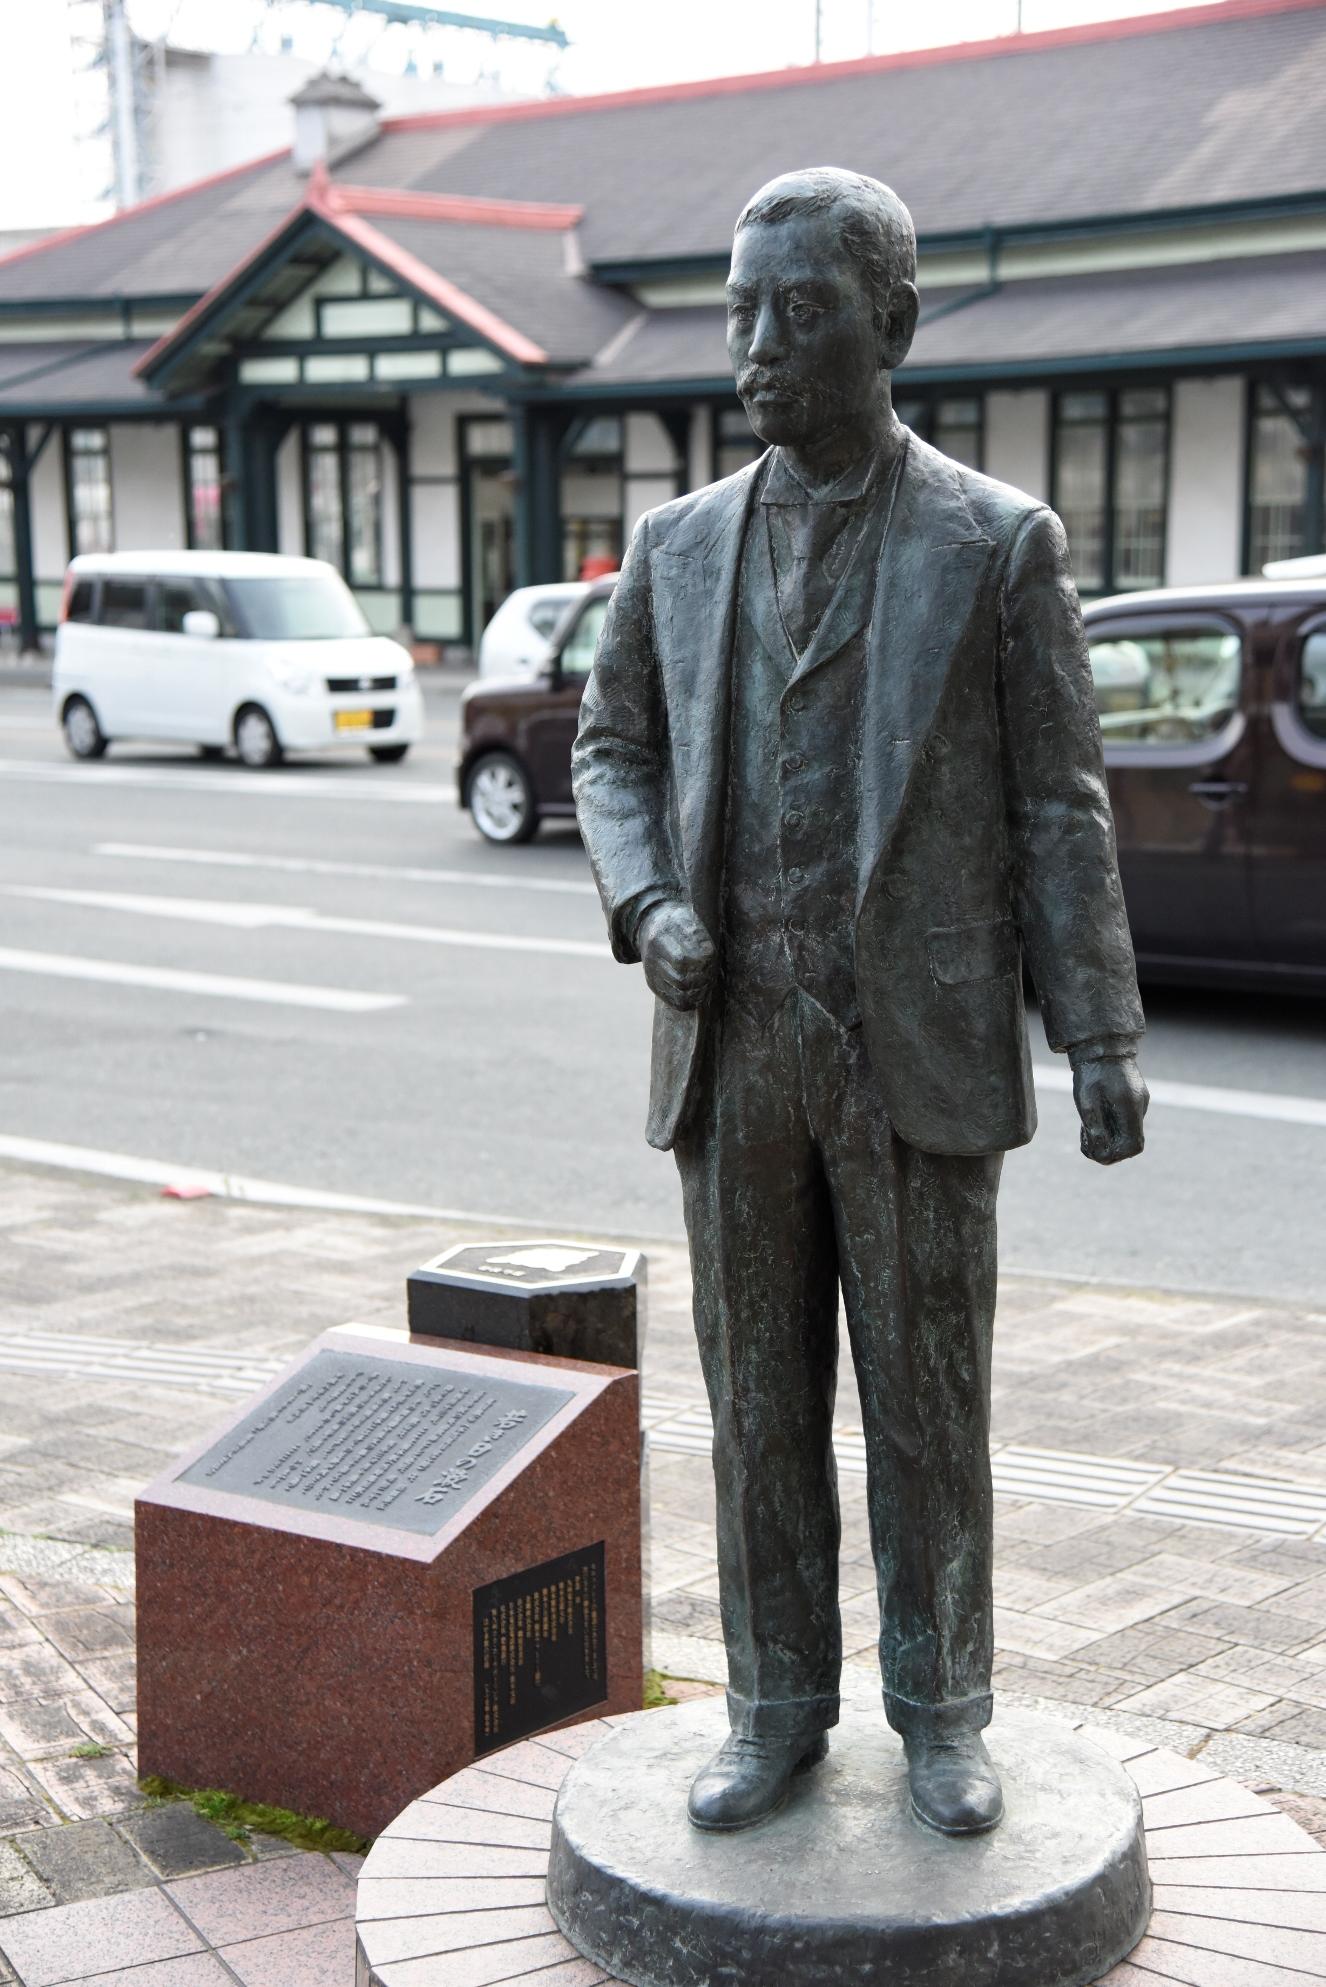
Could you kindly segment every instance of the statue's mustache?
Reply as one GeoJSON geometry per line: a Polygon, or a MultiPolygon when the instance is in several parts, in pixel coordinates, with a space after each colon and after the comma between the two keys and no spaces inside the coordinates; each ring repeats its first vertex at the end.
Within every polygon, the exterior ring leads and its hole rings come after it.
{"type": "Polygon", "coordinates": [[[806,396],[806,386],[795,375],[780,371],[751,366],[742,370],[737,377],[736,385],[739,397],[748,398],[760,392],[767,392],[791,399],[803,400],[806,396]]]}

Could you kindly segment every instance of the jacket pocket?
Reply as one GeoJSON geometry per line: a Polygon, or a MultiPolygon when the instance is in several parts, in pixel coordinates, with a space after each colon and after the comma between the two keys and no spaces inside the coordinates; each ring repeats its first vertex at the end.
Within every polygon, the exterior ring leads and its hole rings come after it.
{"type": "Polygon", "coordinates": [[[953,985],[995,978],[1017,971],[1019,961],[1019,942],[1017,928],[1009,919],[930,930],[926,940],[931,975],[940,985],[953,985]]]}

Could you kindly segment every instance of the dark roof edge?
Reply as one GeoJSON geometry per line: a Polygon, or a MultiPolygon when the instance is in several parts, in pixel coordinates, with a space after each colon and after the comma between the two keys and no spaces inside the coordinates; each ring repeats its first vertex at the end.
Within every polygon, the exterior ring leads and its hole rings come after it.
{"type": "MultiPolygon", "coordinates": [[[[1062,241],[1118,233],[1153,233],[1172,228],[1209,227],[1283,218],[1298,213],[1326,213],[1326,184],[1321,189],[1199,206],[1174,207],[1141,214],[1133,210],[1106,211],[1047,222],[993,224],[981,229],[917,234],[919,255],[994,250],[1002,246],[1062,241]]],[[[728,265],[727,250],[681,256],[596,261],[589,265],[589,273],[595,281],[611,286],[724,274],[728,265]]]]}

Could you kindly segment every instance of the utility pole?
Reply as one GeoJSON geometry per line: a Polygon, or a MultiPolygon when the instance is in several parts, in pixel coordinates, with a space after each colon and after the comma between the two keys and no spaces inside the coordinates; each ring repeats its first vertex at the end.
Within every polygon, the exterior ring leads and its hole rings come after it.
{"type": "Polygon", "coordinates": [[[125,0],[104,0],[114,166],[115,204],[120,210],[137,202],[143,191],[140,166],[138,136],[138,95],[134,48],[125,9],[125,0]]]}
{"type": "Polygon", "coordinates": [[[814,63],[819,64],[821,60],[822,44],[822,0],[815,0],[814,17],[814,63]]]}

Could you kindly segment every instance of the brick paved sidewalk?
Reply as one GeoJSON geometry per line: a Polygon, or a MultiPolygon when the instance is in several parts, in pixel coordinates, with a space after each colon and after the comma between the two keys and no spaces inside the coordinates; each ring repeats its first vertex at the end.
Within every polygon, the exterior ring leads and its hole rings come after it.
{"type": "MultiPolygon", "coordinates": [[[[131,1514],[134,1491],[320,1329],[348,1321],[401,1324],[404,1274],[460,1233],[415,1222],[294,1212],[220,1201],[168,1202],[148,1188],[0,1166],[0,1955],[0,1976],[36,1987],[79,1981],[86,1987],[351,1987],[354,1859],[297,1852],[268,1838],[240,1845],[182,1805],[148,1806],[134,1780],[131,1514]]],[[[995,1400],[996,1481],[1019,1491],[998,1497],[998,1687],[1190,1753],[1265,1790],[1326,1841],[1326,1531],[1326,1358],[1325,1315],[1015,1278],[1001,1292],[995,1400]],[[1193,1499],[1219,1522],[1188,1522],[1193,1499]]],[[[721,1679],[710,1475],[695,1459],[703,1444],[703,1394],[688,1321],[689,1280],[681,1248],[650,1246],[650,1321],[644,1380],[658,1434],[651,1467],[654,1658],[679,1674],[721,1679]]],[[[871,1670],[876,1623],[851,1383],[839,1409],[844,1517],[843,1609],[850,1663],[871,1670]]]]}

